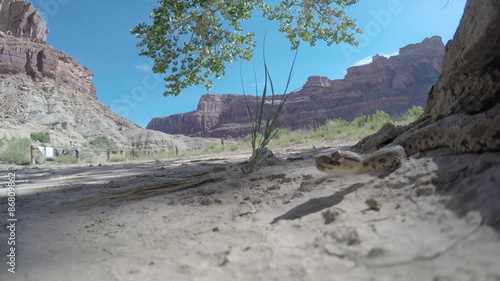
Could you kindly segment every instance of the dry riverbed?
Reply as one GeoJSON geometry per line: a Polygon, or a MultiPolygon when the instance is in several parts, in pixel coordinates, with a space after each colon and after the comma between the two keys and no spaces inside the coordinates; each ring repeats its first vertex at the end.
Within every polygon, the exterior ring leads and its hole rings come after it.
{"type": "Polygon", "coordinates": [[[0,190],[2,228],[0,232],[0,280],[257,280],[489,280],[500,280],[500,235],[492,226],[500,211],[488,205],[487,197],[498,198],[500,157],[498,153],[461,155],[457,157],[445,149],[411,158],[401,168],[383,178],[370,175],[327,177],[314,168],[314,156],[332,151],[333,147],[282,151],[278,156],[287,160],[286,165],[267,167],[250,174],[244,174],[241,169],[247,156],[221,155],[196,159],[185,159],[85,166],[18,168],[2,171],[0,190]],[[9,238],[12,234],[9,228],[7,207],[8,173],[15,173],[16,200],[15,257],[15,274],[9,272],[9,238]],[[467,187],[481,186],[482,195],[467,193],[467,187]]]}

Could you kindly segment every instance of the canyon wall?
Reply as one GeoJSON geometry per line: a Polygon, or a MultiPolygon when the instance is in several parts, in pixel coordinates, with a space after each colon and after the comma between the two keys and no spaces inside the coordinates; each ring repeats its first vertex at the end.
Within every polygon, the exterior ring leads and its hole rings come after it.
{"type": "MultiPolygon", "coordinates": [[[[286,103],[279,121],[279,127],[292,129],[309,128],[314,121],[322,125],[327,119],[342,118],[349,120],[361,115],[373,113],[377,110],[382,110],[397,118],[414,105],[425,105],[430,88],[436,82],[441,71],[441,66],[445,49],[441,37],[435,36],[425,39],[420,43],[408,45],[400,49],[398,55],[387,58],[379,55],[374,55],[370,64],[349,67],[344,79],[331,80],[326,77],[316,76],[309,77],[301,90],[292,94],[286,103]]],[[[252,119],[247,113],[246,108],[245,97],[241,95],[223,95],[207,94],[202,96],[195,111],[165,117],[153,118],[146,128],[168,133],[216,137],[240,137],[249,133],[252,119]]],[[[256,102],[253,98],[249,98],[251,108],[255,108],[256,102]]],[[[268,113],[271,108],[268,101],[265,108],[268,113]]],[[[284,97],[277,96],[278,101],[284,97]]]]}

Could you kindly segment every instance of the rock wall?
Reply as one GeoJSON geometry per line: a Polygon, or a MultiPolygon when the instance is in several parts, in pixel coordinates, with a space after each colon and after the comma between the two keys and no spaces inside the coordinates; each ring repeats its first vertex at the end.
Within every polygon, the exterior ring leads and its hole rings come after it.
{"type": "MultiPolygon", "coordinates": [[[[441,70],[441,65],[444,53],[444,44],[439,36],[424,39],[421,43],[409,45],[400,49],[399,55],[388,58],[376,54],[370,64],[350,67],[344,79],[331,80],[326,77],[315,76],[309,77],[302,90],[295,93],[288,99],[281,116],[279,123],[281,127],[292,129],[309,128],[313,122],[324,123],[327,119],[342,118],[350,120],[364,114],[372,114],[378,109],[383,110],[395,117],[401,116],[407,109],[414,105],[425,105],[430,88],[436,82],[441,70]]],[[[252,118],[247,114],[245,97],[241,95],[220,95],[206,94],[201,97],[197,110],[183,114],[178,114],[166,117],[153,118],[146,128],[169,133],[218,137],[242,137],[250,132],[252,118]]],[[[250,101],[252,110],[257,104],[251,97],[250,101]]],[[[271,109],[269,101],[266,110],[269,114],[271,109]]],[[[278,101],[283,96],[277,96],[278,101]]]]}
{"type": "Polygon", "coordinates": [[[482,112],[500,103],[500,54],[498,50],[500,43],[500,0],[487,0],[485,1],[468,1],[461,21],[452,41],[447,44],[443,67],[443,72],[429,96],[429,101],[425,111],[435,117],[441,114],[459,113],[473,113],[482,112]]]}
{"type": "Polygon", "coordinates": [[[22,0],[0,0],[0,30],[3,36],[11,36],[35,39],[39,42],[45,42],[48,31],[46,24],[39,11],[34,8],[32,4],[22,0]]]}

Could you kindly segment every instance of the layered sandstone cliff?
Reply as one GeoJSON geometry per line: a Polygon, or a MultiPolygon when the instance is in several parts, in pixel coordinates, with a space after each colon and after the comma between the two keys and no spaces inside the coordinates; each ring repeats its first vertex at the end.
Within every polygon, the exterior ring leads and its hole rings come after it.
{"type": "Polygon", "coordinates": [[[54,49],[45,42],[48,31],[46,24],[39,11],[34,8],[33,5],[25,1],[17,0],[0,0],[0,75],[10,75],[21,74],[29,76],[34,82],[49,82],[59,87],[80,92],[97,101],[96,90],[92,80],[94,74],[71,57],[60,51],[54,49]]]}
{"type": "MultiPolygon", "coordinates": [[[[377,110],[383,110],[395,117],[402,115],[405,111],[414,105],[424,105],[430,88],[436,82],[440,72],[444,53],[444,44],[439,36],[424,39],[421,43],[408,45],[400,49],[399,55],[388,58],[377,55],[372,58],[372,63],[365,65],[350,67],[344,79],[331,80],[326,77],[316,76],[310,77],[301,90],[291,95],[284,108],[280,120],[280,126],[288,129],[309,128],[313,122],[324,123],[327,119],[342,118],[349,120],[361,115],[373,113],[377,110]]],[[[251,127],[251,118],[246,111],[245,97],[240,95],[219,95],[207,94],[201,97],[197,110],[186,113],[152,119],[146,128],[169,133],[218,137],[240,137],[248,134],[251,127]]],[[[254,99],[251,103],[251,108],[256,108],[254,99]]],[[[266,107],[271,108],[268,103],[266,107]]]]}

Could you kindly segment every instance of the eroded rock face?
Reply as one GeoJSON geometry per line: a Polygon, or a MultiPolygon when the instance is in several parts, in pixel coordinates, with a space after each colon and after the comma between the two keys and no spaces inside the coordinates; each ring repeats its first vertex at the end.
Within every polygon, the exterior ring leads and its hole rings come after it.
{"type": "MultiPolygon", "coordinates": [[[[331,80],[326,77],[315,76],[309,77],[302,90],[295,93],[287,100],[280,119],[280,126],[291,129],[308,128],[315,122],[322,125],[327,119],[342,118],[350,120],[364,114],[371,114],[378,110],[383,110],[395,117],[400,116],[413,105],[425,105],[430,88],[436,82],[441,70],[441,65],[444,53],[444,45],[440,37],[435,36],[424,40],[420,43],[409,45],[400,49],[399,55],[388,58],[376,55],[370,64],[350,67],[344,79],[331,80]]],[[[250,133],[252,118],[247,114],[245,97],[240,95],[217,95],[207,94],[202,96],[196,111],[159,118],[153,118],[146,128],[169,133],[218,137],[240,137],[250,133]]],[[[253,110],[256,105],[256,101],[249,97],[250,106],[253,110]]],[[[266,106],[270,109],[270,105],[266,102],[266,106]]],[[[278,101],[283,97],[277,96],[278,101]]]]}
{"type": "Polygon", "coordinates": [[[468,1],[461,21],[452,41],[447,44],[443,67],[443,72],[429,96],[426,112],[435,117],[441,114],[450,113],[468,113],[472,114],[484,111],[489,108],[493,107],[500,102],[500,54],[499,50],[500,26],[500,2],[496,0],[486,0],[484,1],[468,1]]]}
{"type": "Polygon", "coordinates": [[[35,39],[39,42],[45,42],[47,34],[49,32],[45,22],[39,11],[35,9],[33,5],[24,0],[0,0],[0,31],[4,33],[0,35],[7,36],[22,37],[35,39]]]}
{"type": "Polygon", "coordinates": [[[0,38],[0,75],[7,75],[24,74],[29,76],[34,82],[49,82],[70,90],[75,90],[86,94],[90,98],[97,100],[96,90],[92,81],[94,73],[63,52],[55,50],[49,45],[45,43],[37,43],[24,38],[7,37],[5,38],[0,38]]]}

